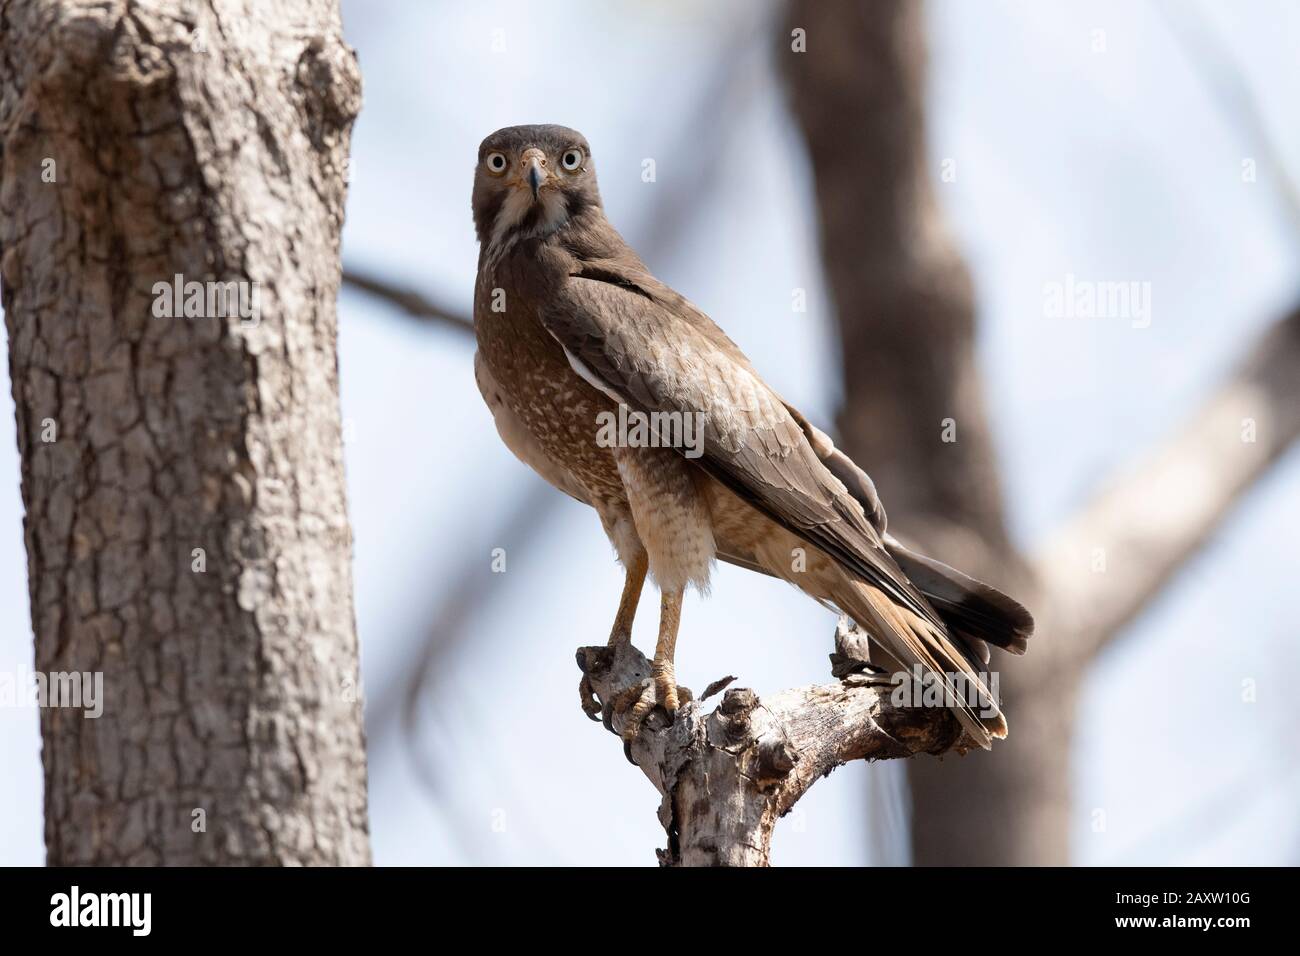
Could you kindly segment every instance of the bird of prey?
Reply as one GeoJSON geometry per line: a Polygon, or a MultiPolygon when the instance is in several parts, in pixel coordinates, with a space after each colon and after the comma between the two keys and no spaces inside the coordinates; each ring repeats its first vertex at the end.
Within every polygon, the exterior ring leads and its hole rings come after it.
{"type": "MultiPolygon", "coordinates": [[[[631,739],[656,704],[673,717],[681,701],[673,667],[683,594],[690,585],[705,589],[715,559],[783,579],[859,624],[885,665],[935,681],[972,742],[984,747],[1006,734],[1006,722],[979,667],[988,663],[989,644],[1022,654],[1033,626],[1029,613],[1013,599],[951,568],[906,549],[886,531],[886,516],[869,476],[764,381],[742,352],[707,315],[655,277],[604,216],[590,145],[580,133],[560,125],[504,127],[482,141],[475,170],[471,207],[480,247],[474,302],[476,379],[505,445],[549,483],[595,510],[626,574],[609,644],[628,641],[647,571],[662,592],[652,679],[631,707],[623,734],[631,739]],[[648,429],[606,429],[612,421],[650,423],[648,429]],[[682,440],[697,422],[700,442],[682,440]]],[[[597,705],[584,687],[584,708],[593,718],[597,705]]]]}

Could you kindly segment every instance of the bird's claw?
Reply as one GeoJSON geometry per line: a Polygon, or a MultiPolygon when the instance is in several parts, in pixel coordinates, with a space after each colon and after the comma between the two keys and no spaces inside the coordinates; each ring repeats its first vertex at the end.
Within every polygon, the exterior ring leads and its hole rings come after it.
{"type": "Polygon", "coordinates": [[[626,689],[613,699],[605,709],[604,715],[607,728],[611,725],[612,715],[627,712],[621,736],[628,744],[637,737],[650,714],[658,707],[664,711],[670,725],[675,719],[676,713],[681,705],[692,700],[693,696],[689,688],[677,685],[671,673],[663,676],[645,680],[626,689]]]}
{"type": "Polygon", "coordinates": [[[589,719],[596,721],[601,719],[602,706],[596,696],[588,675],[584,673],[580,681],[579,690],[581,705],[582,709],[589,719]]]}

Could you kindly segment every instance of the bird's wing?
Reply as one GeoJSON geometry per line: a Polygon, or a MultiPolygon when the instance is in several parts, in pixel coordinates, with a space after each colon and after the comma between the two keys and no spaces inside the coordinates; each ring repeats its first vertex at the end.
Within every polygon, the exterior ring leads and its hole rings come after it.
{"type": "Polygon", "coordinates": [[[887,516],[872,480],[856,463],[834,445],[829,436],[813,425],[793,406],[786,402],[785,408],[800,426],[813,450],[829,472],[843,484],[848,492],[862,508],[866,517],[877,533],[883,537],[886,533],[887,516]]]}
{"type": "MultiPolygon", "coordinates": [[[[905,608],[942,630],[938,616],[892,560],[863,507],[824,463],[810,441],[809,425],[765,384],[737,346],[706,315],[645,272],[612,262],[577,267],[543,309],[540,320],[564,349],[574,369],[592,385],[633,410],[703,415],[704,448],[697,464],[774,521],[813,544],[905,608]]],[[[870,480],[854,466],[853,471],[870,486],[870,480]]]]}

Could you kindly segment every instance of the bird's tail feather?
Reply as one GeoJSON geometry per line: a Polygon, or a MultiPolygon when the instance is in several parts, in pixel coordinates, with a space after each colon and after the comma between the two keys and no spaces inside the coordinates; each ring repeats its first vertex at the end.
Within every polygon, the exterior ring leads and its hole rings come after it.
{"type": "Polygon", "coordinates": [[[883,650],[905,668],[920,667],[922,680],[942,692],[941,703],[950,708],[971,739],[982,748],[990,749],[992,738],[1004,738],[1007,733],[1006,721],[984,675],[977,672],[975,661],[952,636],[896,602],[873,585],[847,577],[832,596],[837,606],[873,637],[883,650]]]}
{"type": "Polygon", "coordinates": [[[883,539],[886,548],[905,575],[924,596],[953,634],[969,642],[987,663],[987,647],[980,653],[981,643],[987,642],[1015,654],[1023,654],[1034,627],[1032,616],[1021,604],[999,591],[943,563],[910,550],[889,534],[883,539]]]}

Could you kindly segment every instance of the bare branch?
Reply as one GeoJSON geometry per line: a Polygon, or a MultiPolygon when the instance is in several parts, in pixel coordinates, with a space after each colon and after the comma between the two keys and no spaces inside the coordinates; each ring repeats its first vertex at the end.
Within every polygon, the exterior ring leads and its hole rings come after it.
{"type": "MultiPolygon", "coordinates": [[[[625,753],[657,787],[663,798],[658,816],[668,836],[668,848],[659,852],[661,865],[767,866],[770,861],[770,843],[776,819],[788,812],[816,781],[850,760],[898,758],[964,749],[968,742],[948,710],[940,707],[904,707],[891,703],[892,685],[882,673],[860,664],[837,683],[796,688],[762,699],[751,689],[728,689],[716,709],[706,713],[700,701],[686,700],[670,725],[662,711],[653,712],[625,753]]],[[[650,678],[650,663],[632,644],[581,648],[577,652],[578,663],[604,707],[606,728],[621,735],[630,708],[618,702],[636,698],[650,678]]],[[[842,623],[836,634],[838,672],[861,639],[853,628],[842,623]]]]}
{"type": "Polygon", "coordinates": [[[382,299],[415,317],[443,324],[462,332],[473,334],[473,324],[470,318],[456,310],[434,302],[413,289],[389,283],[352,266],[346,266],[343,273],[343,284],[382,299]]]}
{"type": "Polygon", "coordinates": [[[1262,336],[1234,374],[1176,434],[1101,493],[1053,535],[1035,561],[1038,580],[1053,620],[1068,628],[1073,637],[1056,643],[1077,660],[1087,660],[1145,605],[1202,544],[1238,500],[1300,436],[1300,306],[1262,336]],[[1093,571],[1094,556],[1104,559],[1104,574],[1093,571]]]}

